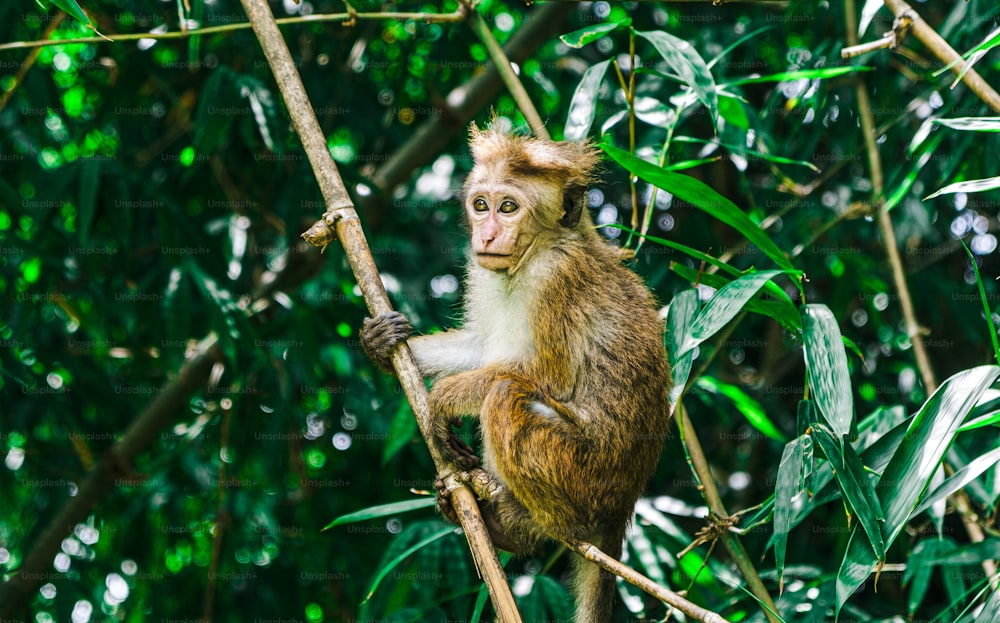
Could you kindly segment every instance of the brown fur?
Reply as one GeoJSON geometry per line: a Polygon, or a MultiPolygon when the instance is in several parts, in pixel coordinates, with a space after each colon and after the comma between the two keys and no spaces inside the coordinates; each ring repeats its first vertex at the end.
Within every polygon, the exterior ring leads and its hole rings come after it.
{"type": "MultiPolygon", "coordinates": [[[[583,143],[555,143],[473,128],[470,141],[475,163],[465,186],[466,213],[469,217],[473,251],[468,267],[464,327],[408,340],[423,373],[436,378],[429,398],[436,443],[448,453],[449,422],[456,417],[479,417],[483,443],[483,466],[504,488],[484,507],[498,542],[519,551],[532,550],[542,538],[586,540],[617,557],[635,503],[656,466],[667,430],[670,377],[662,339],[663,328],[652,298],[638,276],[620,264],[616,250],[600,238],[586,213],[584,192],[598,158],[595,148],[583,143]],[[516,202],[518,209],[503,215],[496,208],[504,201],[516,202]],[[567,213],[579,207],[579,219],[566,225],[567,213]],[[490,206],[489,211],[472,209],[477,197],[490,206]]],[[[614,580],[582,558],[576,566],[577,623],[606,623],[614,601],[614,580]]],[[[366,329],[365,341],[378,341],[377,331],[366,329]]],[[[399,329],[399,319],[381,323],[399,329]]]]}

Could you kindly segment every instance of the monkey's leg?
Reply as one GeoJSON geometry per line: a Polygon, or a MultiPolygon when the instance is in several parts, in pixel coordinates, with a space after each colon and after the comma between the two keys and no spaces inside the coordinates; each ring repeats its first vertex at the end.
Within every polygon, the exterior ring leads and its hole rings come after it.
{"type": "Polygon", "coordinates": [[[530,380],[522,376],[508,374],[494,380],[482,403],[481,420],[485,465],[492,469],[530,516],[531,526],[515,526],[522,518],[517,512],[506,518],[504,508],[498,507],[499,522],[509,531],[540,531],[553,538],[590,538],[605,501],[595,494],[595,482],[610,477],[605,473],[593,474],[594,458],[592,445],[587,437],[582,418],[570,407],[554,399],[530,380]]]}
{"type": "Polygon", "coordinates": [[[464,444],[456,444],[457,439],[451,429],[452,422],[463,417],[478,417],[484,398],[491,384],[497,377],[497,372],[490,368],[481,368],[444,377],[435,382],[430,393],[428,402],[431,428],[429,443],[434,444],[441,454],[464,470],[476,467],[468,460],[470,452],[463,448],[464,444]]]}

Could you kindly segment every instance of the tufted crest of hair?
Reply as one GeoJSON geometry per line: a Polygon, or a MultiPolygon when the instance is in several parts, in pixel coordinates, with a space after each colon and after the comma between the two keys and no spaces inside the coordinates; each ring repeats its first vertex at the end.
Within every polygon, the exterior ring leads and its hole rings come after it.
{"type": "Polygon", "coordinates": [[[566,189],[574,187],[586,187],[594,181],[595,169],[600,159],[598,149],[588,142],[554,142],[536,138],[505,133],[494,125],[482,131],[473,123],[470,130],[470,146],[476,166],[501,167],[505,170],[493,172],[509,179],[528,177],[537,177],[566,189]]]}

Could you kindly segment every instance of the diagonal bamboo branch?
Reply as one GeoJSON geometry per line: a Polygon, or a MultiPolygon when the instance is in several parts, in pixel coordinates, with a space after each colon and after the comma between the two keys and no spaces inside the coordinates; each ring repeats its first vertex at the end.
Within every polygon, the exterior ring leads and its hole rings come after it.
{"type": "MultiPolygon", "coordinates": [[[[1000,113],[1000,95],[973,69],[966,70],[966,61],[962,60],[961,55],[956,51],[930,26],[923,19],[909,4],[902,0],[885,0],[885,6],[890,9],[896,18],[909,18],[912,34],[925,44],[931,52],[946,64],[954,63],[951,68],[957,77],[966,71],[961,80],[981,99],[991,107],[994,112],[1000,113]]],[[[857,45],[857,27],[848,32],[848,40],[849,44],[857,45]]]]}
{"type": "Polygon", "coordinates": [[[548,140],[550,136],[545,126],[513,68],[512,64],[492,34],[489,27],[480,13],[476,12],[471,16],[470,23],[472,29],[484,44],[492,61],[535,136],[548,140]]]}
{"type": "MultiPolygon", "coordinates": [[[[369,309],[374,316],[390,311],[391,307],[360,224],[356,211],[326,145],[325,138],[308,98],[294,62],[265,0],[241,0],[264,52],[313,170],[327,206],[323,222],[335,228],[369,309]]],[[[452,498],[476,564],[486,583],[500,621],[516,623],[521,620],[505,576],[482,520],[475,497],[468,488],[456,482],[454,474],[445,474],[445,464],[433,445],[429,446],[430,453],[439,473],[453,492],[452,498]]],[[[393,354],[393,366],[418,420],[418,424],[426,440],[429,432],[429,415],[426,390],[423,379],[409,350],[404,345],[393,354]]]]}

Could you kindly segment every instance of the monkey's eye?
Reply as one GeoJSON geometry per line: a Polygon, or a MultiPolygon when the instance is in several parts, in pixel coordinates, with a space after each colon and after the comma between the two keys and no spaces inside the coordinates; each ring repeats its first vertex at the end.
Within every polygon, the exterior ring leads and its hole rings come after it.
{"type": "Polygon", "coordinates": [[[485,212],[489,210],[489,206],[485,199],[481,198],[474,199],[473,205],[473,209],[478,212],[485,212]]]}
{"type": "Polygon", "coordinates": [[[499,208],[499,212],[502,213],[507,214],[515,212],[519,208],[518,204],[513,201],[509,200],[505,200],[500,204],[499,208]]]}

